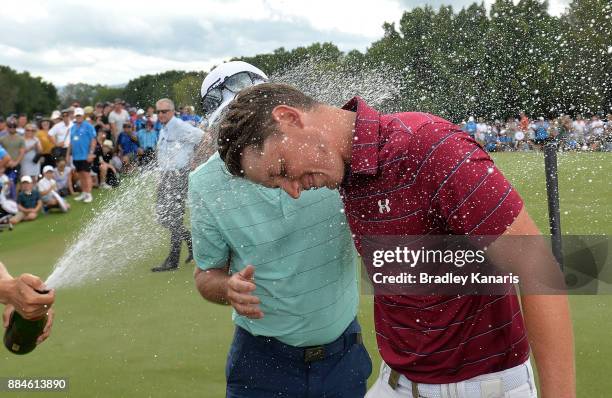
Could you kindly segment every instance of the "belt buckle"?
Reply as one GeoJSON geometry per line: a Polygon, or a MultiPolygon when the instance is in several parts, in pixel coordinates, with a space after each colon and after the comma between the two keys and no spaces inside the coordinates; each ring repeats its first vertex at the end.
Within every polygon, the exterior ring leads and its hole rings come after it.
{"type": "Polygon", "coordinates": [[[315,346],[317,347],[313,347],[305,349],[304,354],[304,362],[312,362],[321,360],[325,358],[325,347],[323,346],[315,346]]]}

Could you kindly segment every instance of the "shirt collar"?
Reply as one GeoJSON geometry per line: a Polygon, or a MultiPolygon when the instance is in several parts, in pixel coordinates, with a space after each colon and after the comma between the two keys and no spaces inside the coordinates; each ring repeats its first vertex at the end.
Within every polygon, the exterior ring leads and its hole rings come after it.
{"type": "Polygon", "coordinates": [[[175,122],[175,120],[177,120],[176,116],[172,116],[172,118],[165,124],[162,126],[166,127],[171,124],[175,122]]]}
{"type": "Polygon", "coordinates": [[[380,133],[379,129],[380,125],[380,115],[378,111],[368,106],[362,98],[356,96],[349,101],[342,109],[356,112],[351,159],[349,170],[351,175],[356,174],[375,175],[378,168],[378,145],[380,138],[380,133]]]}

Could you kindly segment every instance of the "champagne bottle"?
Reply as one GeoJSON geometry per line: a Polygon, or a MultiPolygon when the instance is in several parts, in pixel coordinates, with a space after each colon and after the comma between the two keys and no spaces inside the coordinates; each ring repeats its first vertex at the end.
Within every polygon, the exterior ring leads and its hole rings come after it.
{"type": "MultiPolygon", "coordinates": [[[[22,355],[26,354],[32,351],[36,348],[36,340],[42,333],[47,321],[47,315],[45,315],[41,318],[33,320],[28,320],[22,317],[17,311],[13,311],[7,328],[4,337],[4,344],[8,350],[15,354],[22,355]]],[[[48,291],[36,291],[39,293],[44,294],[48,293],[48,291]]]]}

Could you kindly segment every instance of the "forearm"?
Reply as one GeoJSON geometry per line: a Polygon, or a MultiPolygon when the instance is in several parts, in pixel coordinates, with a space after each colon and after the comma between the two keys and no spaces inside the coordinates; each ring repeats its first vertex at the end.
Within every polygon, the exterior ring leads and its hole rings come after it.
{"type": "Polygon", "coordinates": [[[196,267],[196,270],[194,276],[196,287],[203,298],[214,303],[228,305],[229,301],[227,297],[227,284],[230,277],[227,272],[227,268],[217,269],[212,269],[204,271],[196,267]]]}
{"type": "Polygon", "coordinates": [[[522,306],[530,345],[535,358],[539,377],[540,389],[542,398],[576,398],[574,344],[573,333],[567,296],[563,295],[528,295],[522,297],[522,306]]]}

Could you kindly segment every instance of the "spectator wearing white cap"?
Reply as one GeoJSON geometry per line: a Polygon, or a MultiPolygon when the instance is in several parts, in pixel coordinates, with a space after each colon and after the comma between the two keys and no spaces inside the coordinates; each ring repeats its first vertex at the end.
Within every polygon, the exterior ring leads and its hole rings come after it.
{"type": "Polygon", "coordinates": [[[55,161],[57,162],[59,158],[65,158],[67,154],[67,149],[70,143],[70,129],[72,126],[69,110],[65,109],[61,111],[61,120],[57,119],[57,115],[54,111],[51,118],[58,121],[53,125],[48,134],[50,138],[54,143],[54,147],[52,150],[52,155],[55,161]]]}
{"type": "Polygon", "coordinates": [[[54,167],[48,165],[43,168],[43,178],[38,181],[37,186],[43,205],[47,209],[54,208],[58,208],[65,212],[70,208],[69,204],[61,198],[57,184],[53,177],[54,175],[54,167]]]}
{"type": "Polygon", "coordinates": [[[10,219],[9,222],[14,225],[22,221],[31,221],[37,218],[38,214],[42,207],[42,202],[38,190],[33,189],[33,183],[31,177],[26,175],[21,178],[21,190],[17,198],[18,210],[17,214],[10,219]]]}
{"type": "Polygon", "coordinates": [[[70,145],[67,152],[67,159],[72,158],[73,163],[78,174],[82,193],[74,199],[86,203],[92,202],[93,198],[91,193],[92,185],[91,167],[95,156],[94,153],[96,145],[96,133],[94,127],[88,122],[84,120],[84,110],[81,108],[76,108],[74,112],[75,116],[75,122],[70,130],[70,145]]]}
{"type": "Polygon", "coordinates": [[[136,117],[133,121],[134,129],[136,131],[142,130],[141,129],[145,128],[146,118],[144,109],[141,108],[136,111],[136,117]]]}

